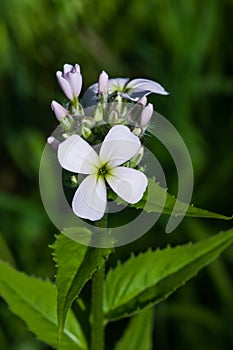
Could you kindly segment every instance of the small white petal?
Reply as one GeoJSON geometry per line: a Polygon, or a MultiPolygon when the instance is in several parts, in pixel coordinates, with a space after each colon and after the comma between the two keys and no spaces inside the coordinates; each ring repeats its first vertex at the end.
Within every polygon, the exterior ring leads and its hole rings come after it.
{"type": "Polygon", "coordinates": [[[58,150],[58,159],[61,166],[65,169],[69,171],[84,174],[91,174],[96,172],[99,164],[99,158],[97,154],[91,146],[83,139],[77,135],[73,135],[59,145],[58,150]]]}
{"type": "Polygon", "coordinates": [[[101,146],[100,153],[100,157],[103,163],[108,162],[109,167],[114,167],[122,164],[126,162],[132,158],[138,151],[141,145],[139,138],[132,133],[129,128],[123,125],[117,125],[112,127],[106,136],[101,146]]]}
{"type": "Polygon", "coordinates": [[[129,80],[129,78],[117,78],[113,79],[109,79],[108,84],[108,92],[111,93],[119,91],[123,92],[126,85],[129,80]]]}
{"type": "Polygon", "coordinates": [[[145,95],[147,95],[151,93],[155,93],[165,95],[169,94],[168,93],[160,84],[151,80],[146,79],[142,79],[138,78],[140,79],[135,79],[131,81],[127,84],[127,88],[128,88],[131,90],[129,94],[133,97],[134,95],[136,98],[136,94],[138,93],[140,94],[145,91],[146,92],[145,95]]]}
{"type": "Polygon", "coordinates": [[[75,64],[74,68],[75,68],[76,73],[80,73],[80,68],[79,64],[75,64]]]}
{"type": "Polygon", "coordinates": [[[72,70],[73,69],[73,65],[69,64],[64,64],[63,69],[64,74],[66,74],[72,70]]]}
{"type": "Polygon", "coordinates": [[[90,175],[84,179],[78,188],[74,196],[72,203],[72,207],[74,212],[78,217],[91,220],[93,221],[100,220],[103,216],[105,212],[107,200],[105,180],[101,176],[97,179],[96,175],[90,175]]]}
{"type": "Polygon", "coordinates": [[[106,180],[115,193],[124,200],[128,203],[134,204],[141,200],[148,184],[148,180],[146,176],[141,172],[137,170],[131,168],[123,167],[118,167],[111,169],[111,174],[106,176],[106,180]]]}
{"type": "Polygon", "coordinates": [[[58,82],[65,95],[66,95],[68,99],[72,100],[73,98],[73,93],[70,85],[68,81],[64,78],[63,79],[62,72],[58,71],[56,74],[58,82]]]}

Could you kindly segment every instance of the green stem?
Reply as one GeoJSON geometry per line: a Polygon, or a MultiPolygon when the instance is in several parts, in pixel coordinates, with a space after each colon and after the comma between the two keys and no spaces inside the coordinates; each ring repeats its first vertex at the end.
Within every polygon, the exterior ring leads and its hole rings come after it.
{"type": "Polygon", "coordinates": [[[105,269],[105,268],[104,264],[100,269],[96,271],[93,277],[92,286],[92,320],[91,343],[91,350],[104,350],[104,328],[103,305],[103,285],[105,269]]]}

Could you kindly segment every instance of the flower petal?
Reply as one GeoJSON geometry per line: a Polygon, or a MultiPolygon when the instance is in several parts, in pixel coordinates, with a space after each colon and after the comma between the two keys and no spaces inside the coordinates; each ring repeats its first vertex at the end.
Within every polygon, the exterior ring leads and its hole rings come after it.
{"type": "Polygon", "coordinates": [[[131,90],[129,93],[131,97],[141,97],[143,92],[144,95],[147,95],[151,93],[155,93],[163,95],[167,95],[169,93],[159,84],[151,80],[146,79],[142,79],[138,78],[140,79],[134,79],[127,84],[127,88],[131,90]]]}
{"type": "Polygon", "coordinates": [[[53,100],[51,104],[51,108],[53,111],[58,121],[61,121],[63,119],[68,115],[69,111],[65,109],[62,105],[57,102],[53,100]]]}
{"type": "Polygon", "coordinates": [[[96,84],[91,85],[85,92],[83,96],[82,103],[85,107],[88,107],[96,104],[97,98],[96,98],[98,91],[98,83],[94,83],[96,84]]]}
{"type": "Polygon", "coordinates": [[[112,169],[110,174],[106,176],[106,180],[115,193],[124,200],[129,203],[133,204],[138,202],[142,198],[148,184],[148,180],[146,176],[141,172],[137,170],[131,168],[123,167],[117,167],[112,169]]]}
{"type": "Polygon", "coordinates": [[[97,179],[96,175],[90,175],[84,179],[78,188],[74,196],[72,203],[72,207],[74,212],[78,217],[91,220],[93,221],[100,220],[103,216],[105,212],[107,200],[105,180],[101,176],[97,179]]]}
{"type": "Polygon", "coordinates": [[[117,125],[112,127],[106,136],[101,146],[100,152],[99,154],[102,162],[108,162],[109,167],[114,167],[120,165],[124,163],[133,157],[138,151],[141,145],[139,138],[132,133],[129,128],[123,125],[117,125]]]}
{"type": "Polygon", "coordinates": [[[99,158],[97,154],[91,146],[83,139],[77,135],[73,135],[59,145],[58,150],[58,158],[59,162],[63,168],[69,171],[84,174],[91,174],[96,172],[96,168],[99,163],[99,158]]]}
{"type": "Polygon", "coordinates": [[[82,85],[82,77],[80,73],[72,72],[72,71],[67,73],[67,79],[73,91],[73,98],[76,97],[78,97],[80,93],[82,85]]]}
{"type": "Polygon", "coordinates": [[[69,64],[65,64],[63,65],[63,69],[64,75],[65,75],[73,69],[73,65],[69,64]]]}
{"type": "Polygon", "coordinates": [[[76,72],[76,73],[80,73],[80,68],[79,64],[75,64],[74,68],[76,72]]]}
{"type": "Polygon", "coordinates": [[[119,91],[120,92],[124,92],[125,88],[126,85],[129,80],[129,78],[115,78],[113,79],[109,79],[108,84],[108,91],[111,95],[111,93],[119,91]]]}
{"type": "Polygon", "coordinates": [[[65,95],[66,95],[68,99],[72,100],[73,98],[73,93],[70,85],[68,81],[64,78],[63,79],[62,73],[61,71],[57,71],[56,75],[57,77],[58,82],[65,95]]]}

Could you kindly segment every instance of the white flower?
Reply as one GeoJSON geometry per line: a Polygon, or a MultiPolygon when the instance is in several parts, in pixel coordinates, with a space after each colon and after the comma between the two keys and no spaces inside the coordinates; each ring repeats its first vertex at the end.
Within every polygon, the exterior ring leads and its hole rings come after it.
{"type": "Polygon", "coordinates": [[[69,100],[73,101],[78,98],[79,95],[81,90],[82,84],[82,77],[80,72],[80,68],[78,64],[75,64],[75,66],[73,66],[69,64],[65,64],[63,67],[63,74],[61,71],[57,71],[56,74],[58,82],[65,95],[66,95],[69,100]]]}
{"type": "Polygon", "coordinates": [[[141,147],[141,143],[138,137],[131,132],[128,127],[121,125],[116,125],[110,129],[103,142],[100,149],[99,156],[96,152],[84,139],[77,135],[72,135],[58,146],[58,158],[59,162],[64,169],[73,172],[88,175],[80,184],[74,196],[72,203],[72,207],[75,214],[79,217],[94,221],[102,218],[106,210],[107,198],[107,193],[106,182],[118,196],[127,202],[133,204],[138,202],[142,197],[148,182],[147,177],[140,171],[122,166],[120,166],[135,156],[141,147]]]}
{"type": "MultiPolygon", "coordinates": [[[[109,95],[116,93],[120,94],[124,98],[134,101],[138,101],[141,97],[149,95],[151,93],[155,93],[163,95],[167,95],[168,93],[160,84],[151,80],[145,79],[140,78],[131,80],[130,82],[128,78],[117,78],[113,79],[108,79],[108,91],[109,95]]],[[[98,89],[98,83],[95,83],[88,88],[85,93],[83,99],[83,103],[88,106],[95,104],[97,99],[98,89]]]]}

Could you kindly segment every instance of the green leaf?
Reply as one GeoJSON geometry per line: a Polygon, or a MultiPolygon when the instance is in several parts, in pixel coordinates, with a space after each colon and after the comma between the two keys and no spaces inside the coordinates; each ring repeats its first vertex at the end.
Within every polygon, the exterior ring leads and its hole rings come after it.
{"type": "MultiPolygon", "coordinates": [[[[193,217],[210,218],[215,219],[232,220],[233,216],[227,216],[209,211],[204,209],[197,208],[192,205],[188,205],[187,209],[187,204],[177,199],[172,195],[168,193],[166,188],[162,188],[159,184],[152,179],[149,179],[148,184],[148,189],[141,200],[137,203],[129,206],[139,209],[143,209],[149,213],[155,212],[156,213],[161,213],[171,215],[171,214],[177,217],[185,215],[186,216],[193,217]],[[174,208],[175,203],[176,203],[176,207],[174,208]]],[[[115,194],[109,191],[109,198],[116,200],[117,203],[120,204],[125,203],[120,198],[116,198],[115,194]]]]}
{"type": "Polygon", "coordinates": [[[233,243],[233,229],[227,231],[210,238],[194,244],[190,243],[185,245],[172,248],[168,247],[162,250],[148,251],[137,256],[133,256],[123,264],[119,264],[115,269],[109,271],[106,279],[104,293],[104,309],[105,317],[110,320],[122,318],[131,315],[150,304],[155,304],[166,298],[178,288],[183,285],[201,269],[218,257],[220,253],[233,243]]]}
{"type": "MultiPolygon", "coordinates": [[[[59,331],[59,338],[61,338],[63,329],[64,327],[67,313],[73,301],[77,298],[83,287],[92,276],[96,270],[102,266],[107,259],[112,250],[105,248],[95,248],[82,245],[63,234],[60,234],[52,247],[54,250],[54,259],[57,265],[57,270],[56,281],[58,292],[57,308],[59,331]]],[[[91,235],[91,232],[85,228],[69,228],[69,235],[72,235],[72,231],[79,234],[91,235]]]]}
{"type": "Polygon", "coordinates": [[[82,332],[81,328],[71,311],[68,316],[66,328],[64,329],[62,342],[58,344],[57,335],[57,322],[56,307],[57,291],[55,286],[50,281],[43,281],[34,277],[30,277],[25,274],[14,269],[4,262],[0,261],[0,296],[3,297],[8,304],[13,313],[14,313],[24,320],[31,331],[36,334],[37,338],[43,341],[56,349],[63,350],[87,349],[86,341],[82,332]]]}
{"type": "Polygon", "coordinates": [[[177,199],[173,196],[167,192],[167,189],[160,187],[159,184],[152,179],[149,179],[148,186],[149,190],[143,199],[138,203],[134,206],[139,209],[143,209],[146,203],[145,209],[148,213],[153,212],[157,212],[172,215],[179,216],[183,215],[191,217],[197,217],[219,219],[229,220],[233,218],[212,212],[204,209],[197,208],[192,205],[189,205],[187,210],[187,206],[187,204],[177,199]],[[165,203],[163,207],[161,205],[162,201],[165,197],[166,199],[165,203]],[[176,210],[172,213],[175,203],[177,204],[176,210]]]}
{"type": "Polygon", "coordinates": [[[152,337],[153,333],[153,318],[154,312],[153,308],[148,308],[142,311],[131,319],[122,338],[116,345],[115,350],[142,350],[140,349],[147,350],[153,350],[153,341],[152,337]]]}

